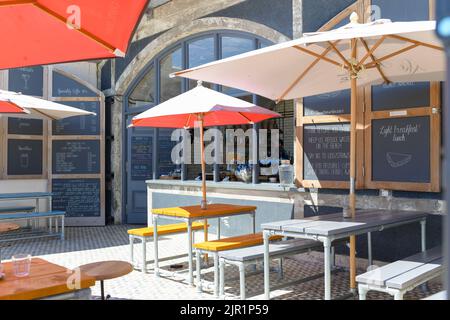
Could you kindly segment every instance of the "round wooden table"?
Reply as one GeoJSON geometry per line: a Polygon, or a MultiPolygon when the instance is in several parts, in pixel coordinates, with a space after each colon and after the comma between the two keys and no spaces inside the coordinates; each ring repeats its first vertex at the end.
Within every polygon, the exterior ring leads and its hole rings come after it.
{"type": "Polygon", "coordinates": [[[0,233],[5,233],[7,232],[16,230],[20,228],[20,226],[16,224],[12,223],[0,223],[0,233]]]}
{"type": "Polygon", "coordinates": [[[122,261],[102,261],[88,264],[80,266],[79,268],[82,273],[88,276],[94,277],[96,281],[100,281],[101,287],[101,296],[102,300],[105,300],[104,291],[104,280],[108,280],[120,277],[125,275],[133,271],[133,267],[130,263],[122,261]]]}
{"type": "MultiPolygon", "coordinates": [[[[0,223],[0,234],[5,233],[16,230],[17,230],[21,227],[19,225],[12,223],[0,223]]],[[[1,244],[0,246],[0,263],[1,261],[1,244]]]]}

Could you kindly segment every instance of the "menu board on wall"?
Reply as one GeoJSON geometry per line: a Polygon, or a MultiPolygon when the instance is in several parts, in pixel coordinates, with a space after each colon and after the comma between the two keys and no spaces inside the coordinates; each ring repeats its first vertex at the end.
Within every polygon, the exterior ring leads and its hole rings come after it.
{"type": "Polygon", "coordinates": [[[347,123],[332,123],[330,124],[304,125],[303,142],[304,157],[303,172],[303,180],[343,181],[347,181],[349,178],[350,154],[350,125],[347,123]]]}
{"type": "Polygon", "coordinates": [[[376,86],[372,86],[372,110],[376,111],[422,107],[426,107],[430,105],[430,82],[420,82],[418,83],[395,83],[376,86]]]}
{"type": "Polygon", "coordinates": [[[100,179],[52,179],[52,191],[53,195],[52,200],[52,209],[64,211],[66,212],[66,217],[99,217],[101,214],[101,204],[100,179]]]}
{"type": "Polygon", "coordinates": [[[304,116],[336,115],[346,114],[350,114],[350,90],[342,90],[344,91],[339,91],[328,93],[303,98],[303,104],[304,116]]]}
{"type": "Polygon", "coordinates": [[[43,95],[43,85],[44,81],[43,76],[43,67],[27,67],[25,68],[10,69],[8,76],[8,89],[11,91],[20,92],[23,94],[42,97],[43,95]]]}
{"type": "Polygon", "coordinates": [[[54,71],[53,73],[52,90],[52,96],[55,97],[97,97],[98,95],[93,91],[79,82],[67,77],[62,74],[58,72],[54,71]]]}
{"type": "Polygon", "coordinates": [[[152,160],[153,136],[133,136],[131,139],[131,179],[135,181],[144,181],[152,177],[152,160]]]}
{"type": "Polygon", "coordinates": [[[32,135],[43,136],[43,120],[38,119],[34,119],[16,118],[8,117],[8,134],[23,135],[32,135]]]}
{"type": "Polygon", "coordinates": [[[378,119],[372,121],[372,177],[373,181],[414,182],[421,183],[426,183],[430,182],[430,120],[429,116],[420,116],[418,117],[413,117],[389,119],[378,119]]]}
{"type": "Polygon", "coordinates": [[[53,174],[100,174],[100,140],[54,140],[52,144],[53,148],[52,161],[52,168],[53,174]]]}
{"type": "Polygon", "coordinates": [[[53,121],[53,135],[100,135],[100,101],[66,101],[61,103],[73,107],[92,112],[96,113],[96,115],[80,116],[76,117],[72,117],[60,120],[53,121]]]}
{"type": "Polygon", "coordinates": [[[7,165],[7,175],[43,175],[43,144],[42,140],[31,140],[9,139],[8,142],[7,165]]]}

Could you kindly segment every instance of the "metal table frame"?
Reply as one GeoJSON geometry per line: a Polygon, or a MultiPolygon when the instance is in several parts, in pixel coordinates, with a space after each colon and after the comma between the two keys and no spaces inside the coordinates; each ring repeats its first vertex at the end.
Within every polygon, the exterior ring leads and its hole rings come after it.
{"type": "MultiPolygon", "coordinates": [[[[211,216],[207,215],[203,216],[198,216],[190,218],[172,216],[160,214],[156,214],[152,213],[153,222],[154,230],[154,237],[153,241],[154,245],[154,271],[156,276],[159,278],[160,274],[158,252],[158,234],[157,229],[159,216],[163,216],[163,217],[181,221],[186,223],[188,227],[188,263],[189,267],[188,282],[191,286],[194,286],[194,279],[193,275],[194,271],[193,264],[193,245],[192,228],[192,224],[196,221],[201,221],[205,220],[218,219],[218,239],[222,238],[221,237],[221,218],[228,217],[244,215],[252,215],[252,229],[254,234],[256,230],[256,211],[244,211],[237,213],[229,213],[211,216]]],[[[197,263],[201,263],[198,260],[197,263]]]]}
{"type": "Polygon", "coordinates": [[[324,247],[324,271],[325,293],[325,300],[331,300],[331,243],[336,240],[346,238],[355,235],[368,234],[369,258],[369,263],[372,263],[371,251],[371,232],[382,231],[386,229],[417,222],[420,222],[421,226],[421,249],[423,253],[426,249],[426,217],[417,218],[417,217],[400,222],[383,224],[377,226],[365,227],[362,224],[360,229],[356,230],[328,236],[288,231],[267,229],[263,229],[263,236],[265,249],[264,260],[264,283],[265,299],[270,299],[270,274],[269,265],[270,261],[269,242],[269,238],[274,235],[280,235],[286,237],[292,237],[297,238],[310,239],[322,242],[324,247]]]}

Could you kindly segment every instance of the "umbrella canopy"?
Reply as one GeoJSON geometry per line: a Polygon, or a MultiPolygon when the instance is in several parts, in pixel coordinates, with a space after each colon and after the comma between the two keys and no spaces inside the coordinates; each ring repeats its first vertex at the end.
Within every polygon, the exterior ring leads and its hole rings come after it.
{"type": "Polygon", "coordinates": [[[234,125],[251,124],[275,117],[281,117],[278,113],[266,109],[240,99],[229,96],[199,85],[197,87],[162,103],[136,116],[132,120],[132,126],[139,127],[180,128],[193,128],[198,119],[197,115],[202,115],[203,126],[207,127],[211,126],[234,125]]]}
{"type": "Polygon", "coordinates": [[[148,4],[148,0],[37,0],[22,0],[18,1],[0,0],[0,30],[2,30],[0,69],[83,60],[119,57],[123,57],[127,51],[131,36],[141,16],[148,4]]]}
{"type": "Polygon", "coordinates": [[[441,81],[445,79],[445,60],[441,43],[434,33],[435,21],[403,22],[392,22],[388,20],[379,20],[368,24],[359,24],[354,22],[335,30],[308,34],[299,39],[261,49],[175,73],[173,75],[220,84],[248,91],[275,100],[292,99],[340,90],[348,89],[350,85],[349,73],[355,71],[357,75],[358,85],[379,84],[388,82],[441,81]],[[355,46],[356,56],[352,58],[352,48],[350,44],[352,39],[357,39],[355,46]]]}
{"type": "Polygon", "coordinates": [[[9,91],[0,90],[0,114],[5,113],[20,113],[36,115],[36,116],[49,118],[55,120],[74,116],[95,115],[95,113],[53,102],[9,91]]]}
{"type": "MultiPolygon", "coordinates": [[[[358,14],[354,13],[350,16],[351,23],[336,30],[306,34],[300,39],[247,53],[173,74],[178,76],[211,82],[252,92],[276,100],[291,99],[351,88],[350,162],[350,175],[349,216],[354,218],[356,202],[355,194],[356,174],[356,125],[357,85],[363,85],[411,81],[443,81],[445,77],[445,56],[440,41],[435,34],[436,23],[432,21],[404,22],[392,22],[388,20],[379,20],[365,24],[358,24],[358,14]]],[[[350,239],[350,288],[356,291],[356,239],[354,235],[350,239]]],[[[325,298],[331,299],[331,292],[326,285],[325,298]]]]}

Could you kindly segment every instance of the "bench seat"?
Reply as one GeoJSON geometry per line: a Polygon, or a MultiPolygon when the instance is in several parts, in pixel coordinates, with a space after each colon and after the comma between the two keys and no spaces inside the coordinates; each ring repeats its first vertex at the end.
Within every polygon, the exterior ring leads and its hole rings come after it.
{"type": "Polygon", "coordinates": [[[364,300],[368,291],[373,290],[384,292],[394,295],[396,299],[402,299],[404,293],[437,276],[442,272],[442,251],[441,247],[436,247],[406,258],[386,265],[357,276],[356,280],[359,284],[359,289],[360,299],[364,300]]]}
{"type": "Polygon", "coordinates": [[[0,208],[0,214],[6,213],[23,212],[31,212],[35,210],[35,207],[33,206],[24,206],[20,207],[8,207],[0,208]]]}
{"type": "Polygon", "coordinates": [[[0,216],[0,220],[6,220],[23,219],[36,218],[45,217],[64,216],[66,212],[62,211],[51,211],[49,212],[35,212],[25,213],[21,212],[19,213],[1,214],[0,216]]]}
{"type": "MultiPolygon", "coordinates": [[[[147,263],[146,244],[150,239],[154,237],[154,226],[148,227],[132,229],[126,230],[129,236],[130,244],[130,260],[134,267],[138,267],[134,262],[134,247],[135,239],[140,239],[142,244],[142,272],[147,274],[147,263]]],[[[187,233],[188,227],[186,223],[174,223],[176,224],[159,225],[157,230],[158,236],[170,235],[182,233],[187,233]]],[[[204,222],[193,222],[192,225],[192,232],[200,231],[204,230],[205,224],[204,222]]],[[[209,227],[209,223],[208,225],[206,227],[209,227]]]]}
{"type": "MultiPolygon", "coordinates": [[[[254,234],[250,234],[232,237],[209,241],[194,244],[194,248],[198,250],[205,251],[217,252],[222,251],[245,247],[255,246],[263,243],[263,237],[262,233],[256,233],[254,234]]],[[[269,240],[278,240],[282,238],[281,236],[272,236],[269,240]]]]}
{"type": "MultiPolygon", "coordinates": [[[[179,233],[187,232],[187,223],[179,223],[175,224],[162,225],[158,226],[158,235],[163,235],[179,233]]],[[[140,237],[153,237],[154,233],[154,227],[146,227],[144,228],[131,229],[127,231],[129,235],[132,235],[140,237]]],[[[192,230],[194,231],[203,229],[205,225],[203,222],[194,222],[192,225],[192,230]]]]}

